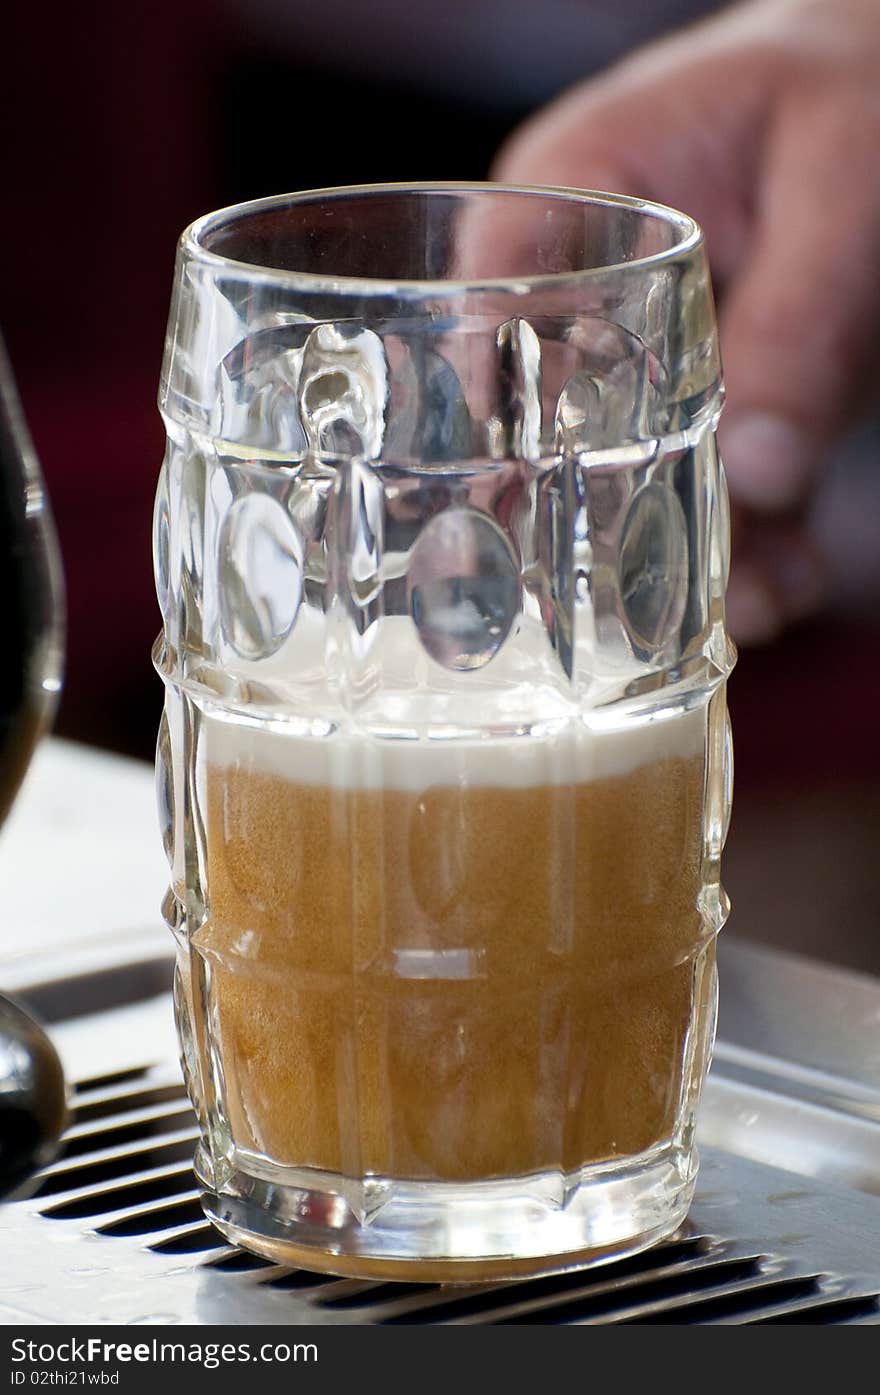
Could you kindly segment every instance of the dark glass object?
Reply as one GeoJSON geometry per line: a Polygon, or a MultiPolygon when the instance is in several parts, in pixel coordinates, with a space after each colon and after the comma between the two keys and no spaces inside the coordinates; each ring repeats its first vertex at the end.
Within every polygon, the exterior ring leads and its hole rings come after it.
{"type": "MultiPolygon", "coordinates": [[[[5,819],[25,773],[38,738],[52,719],[60,690],[63,652],[64,606],[59,553],[39,466],[25,423],[5,351],[0,340],[0,589],[2,621],[0,672],[0,822],[5,819]]],[[[56,1051],[40,1026],[19,1006],[0,997],[0,1195],[17,1186],[33,1168],[47,1160],[64,1125],[66,1111],[63,1075],[56,1051]]]]}
{"type": "Polygon", "coordinates": [[[0,591],[3,620],[0,671],[0,820],[4,819],[21,782],[37,740],[54,713],[61,682],[64,619],[62,582],[58,549],[40,470],[18,399],[6,353],[0,341],[0,591]]]}

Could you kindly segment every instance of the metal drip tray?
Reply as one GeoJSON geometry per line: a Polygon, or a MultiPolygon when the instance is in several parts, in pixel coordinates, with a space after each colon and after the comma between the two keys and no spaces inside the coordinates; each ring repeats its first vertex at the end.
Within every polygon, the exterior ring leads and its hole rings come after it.
{"type": "Polygon", "coordinates": [[[396,1324],[802,1323],[880,1324],[880,984],[732,941],[722,948],[722,1029],[701,1115],[701,1174],[690,1218],[675,1238],[636,1257],[592,1269],[539,1279],[470,1287],[354,1281],[281,1268],[232,1247],[203,1217],[190,1164],[196,1129],[177,1066],[166,959],[105,962],[98,973],[32,986],[24,995],[50,1020],[73,1086],[71,1123],[58,1159],[35,1178],[27,1196],[0,1207],[0,1241],[5,1259],[0,1282],[0,1319],[7,1323],[396,1324]]]}

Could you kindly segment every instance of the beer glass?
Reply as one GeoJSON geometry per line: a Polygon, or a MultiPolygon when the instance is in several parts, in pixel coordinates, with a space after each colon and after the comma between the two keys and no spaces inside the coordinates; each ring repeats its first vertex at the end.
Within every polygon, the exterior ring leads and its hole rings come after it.
{"type": "Polygon", "coordinates": [[[675,1230],[687,1211],[697,1167],[693,1127],[716,1021],[715,937],[727,914],[718,871],[730,803],[731,759],[724,686],[734,658],[723,620],[729,534],[725,489],[714,441],[722,390],[707,258],[698,226],[668,208],[604,194],[503,186],[393,185],[309,192],[255,202],[200,218],[181,239],[159,401],[169,435],[155,509],[155,572],[164,625],[154,656],[167,693],[158,744],[158,802],[171,873],[164,913],[177,942],[176,1009],[185,1075],[202,1130],[195,1161],[207,1213],[228,1237],[273,1260],[340,1274],[460,1281],[544,1272],[630,1253],[675,1230]]]}

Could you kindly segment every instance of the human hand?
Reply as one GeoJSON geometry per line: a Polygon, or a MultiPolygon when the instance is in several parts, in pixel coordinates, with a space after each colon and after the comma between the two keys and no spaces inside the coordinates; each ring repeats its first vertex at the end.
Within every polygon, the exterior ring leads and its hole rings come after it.
{"type": "Polygon", "coordinates": [[[505,143],[493,171],[494,179],[601,189],[640,196],[675,206],[696,217],[705,231],[720,307],[720,332],[728,399],[719,432],[734,520],[734,560],[728,597],[730,629],[741,642],[763,641],[816,607],[823,593],[823,562],[802,524],[812,487],[835,439],[857,414],[866,397],[870,371],[877,359],[880,285],[880,0],[752,0],[650,45],[603,74],[572,89],[527,122],[505,143]]]}

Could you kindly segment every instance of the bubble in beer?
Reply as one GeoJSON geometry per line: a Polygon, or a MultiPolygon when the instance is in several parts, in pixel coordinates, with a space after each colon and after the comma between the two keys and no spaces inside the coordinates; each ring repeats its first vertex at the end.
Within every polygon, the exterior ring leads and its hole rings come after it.
{"type": "Polygon", "coordinates": [[[291,630],[301,603],[303,576],[303,548],[298,531],[282,505],[268,495],[252,494],[239,499],[232,505],[222,525],[218,550],[219,568],[218,582],[222,630],[228,642],[242,658],[254,661],[275,653],[291,630]]]}
{"type": "Polygon", "coordinates": [[[676,634],[684,616],[688,585],[688,548],[686,519],[678,496],[665,485],[653,480],[637,491],[629,508],[622,532],[618,560],[619,592],[630,634],[637,648],[654,653],[664,647],[676,634]]]}
{"type": "Polygon", "coordinates": [[[421,534],[413,550],[407,575],[407,594],[410,613],[427,654],[445,668],[464,671],[482,667],[494,657],[508,635],[520,607],[521,589],[518,563],[504,533],[491,517],[471,508],[449,508],[434,517],[421,534]]]}

